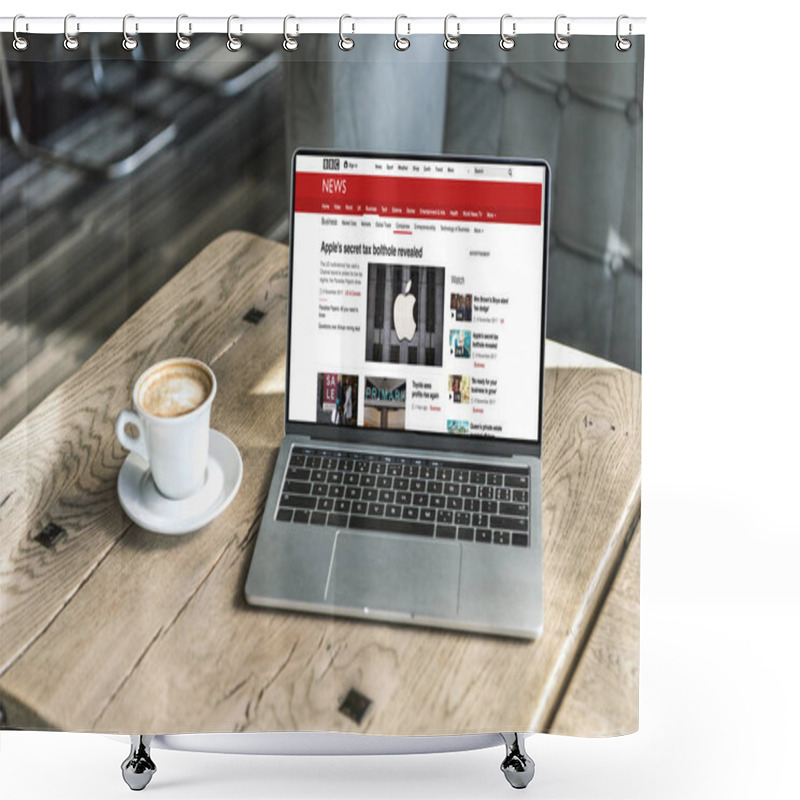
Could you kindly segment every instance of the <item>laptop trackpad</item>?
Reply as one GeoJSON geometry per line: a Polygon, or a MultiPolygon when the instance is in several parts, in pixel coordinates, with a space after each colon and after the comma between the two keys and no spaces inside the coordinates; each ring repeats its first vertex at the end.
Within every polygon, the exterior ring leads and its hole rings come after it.
{"type": "Polygon", "coordinates": [[[376,536],[340,531],[336,538],[325,596],[325,600],[335,605],[367,609],[376,613],[384,610],[412,615],[433,615],[453,614],[457,613],[461,548],[416,538],[376,536]]]}

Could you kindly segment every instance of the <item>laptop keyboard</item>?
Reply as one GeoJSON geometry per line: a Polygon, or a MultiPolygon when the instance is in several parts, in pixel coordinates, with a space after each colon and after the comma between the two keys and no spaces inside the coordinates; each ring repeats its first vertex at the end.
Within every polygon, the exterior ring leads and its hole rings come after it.
{"type": "Polygon", "coordinates": [[[377,531],[506,546],[529,546],[529,509],[530,474],[526,468],[294,446],[291,452],[276,514],[277,521],[377,531]]]}

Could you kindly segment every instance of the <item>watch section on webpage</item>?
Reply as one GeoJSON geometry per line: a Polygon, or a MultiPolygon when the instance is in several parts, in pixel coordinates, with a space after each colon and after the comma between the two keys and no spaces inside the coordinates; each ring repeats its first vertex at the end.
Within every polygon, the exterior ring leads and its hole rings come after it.
{"type": "Polygon", "coordinates": [[[537,440],[538,434],[544,234],[543,217],[544,166],[297,155],[295,176],[289,420],[435,433],[537,440]]]}

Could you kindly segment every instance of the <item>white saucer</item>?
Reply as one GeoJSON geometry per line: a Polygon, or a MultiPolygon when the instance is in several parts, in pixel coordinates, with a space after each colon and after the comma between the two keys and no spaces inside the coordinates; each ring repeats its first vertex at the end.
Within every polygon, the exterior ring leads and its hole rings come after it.
{"type": "Polygon", "coordinates": [[[117,487],[120,503],[131,520],[144,529],[154,532],[168,534],[184,534],[198,530],[218,516],[233,500],[241,484],[243,469],[241,456],[235,444],[223,434],[212,429],[209,438],[209,457],[205,484],[194,496],[181,500],[171,500],[160,494],[155,486],[146,461],[133,452],[129,453],[120,470],[117,487]]]}

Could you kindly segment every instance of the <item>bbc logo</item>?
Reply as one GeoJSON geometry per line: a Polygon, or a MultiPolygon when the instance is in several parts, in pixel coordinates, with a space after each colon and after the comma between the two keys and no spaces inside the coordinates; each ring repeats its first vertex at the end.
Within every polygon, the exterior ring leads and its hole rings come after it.
{"type": "Polygon", "coordinates": [[[340,158],[323,158],[323,170],[340,170],[340,158]]]}

